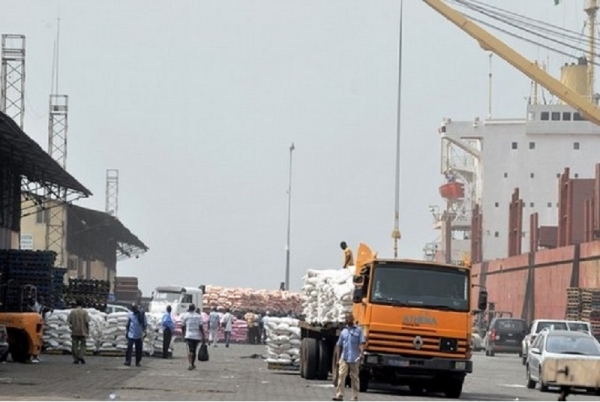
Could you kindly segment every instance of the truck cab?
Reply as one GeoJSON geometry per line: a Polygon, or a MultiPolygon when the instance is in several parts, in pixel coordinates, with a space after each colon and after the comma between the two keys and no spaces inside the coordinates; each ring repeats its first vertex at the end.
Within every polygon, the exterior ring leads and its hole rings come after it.
{"type": "Polygon", "coordinates": [[[203,306],[203,285],[196,288],[192,287],[172,286],[161,286],[154,289],[152,295],[152,299],[149,305],[149,312],[155,314],[160,314],[165,312],[168,305],[172,306],[172,314],[178,316],[188,311],[189,305],[194,304],[198,309],[202,310],[203,306]]]}
{"type": "MultiPolygon", "coordinates": [[[[367,343],[360,371],[360,383],[362,390],[366,390],[370,381],[398,385],[408,385],[412,392],[440,391],[450,398],[459,398],[462,392],[463,382],[467,374],[472,372],[471,349],[471,287],[470,268],[422,261],[378,259],[367,246],[361,244],[358,251],[356,269],[354,277],[353,314],[367,336],[367,343]]],[[[480,290],[477,306],[483,311],[487,306],[487,291],[480,290]]]]}

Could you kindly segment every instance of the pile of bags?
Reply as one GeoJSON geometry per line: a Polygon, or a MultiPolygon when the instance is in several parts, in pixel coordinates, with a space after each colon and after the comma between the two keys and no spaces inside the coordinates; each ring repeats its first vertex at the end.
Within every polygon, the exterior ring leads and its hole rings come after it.
{"type": "Polygon", "coordinates": [[[106,324],[102,336],[102,341],[98,351],[124,351],[127,347],[126,329],[128,318],[128,313],[124,312],[117,312],[106,315],[106,324]]]}
{"type": "Polygon", "coordinates": [[[300,329],[298,319],[288,318],[269,317],[266,323],[267,347],[267,357],[266,361],[269,363],[278,363],[299,366],[300,352],[300,346],[301,342],[300,337],[301,330],[300,329]]]}
{"type": "Polygon", "coordinates": [[[302,294],[285,291],[276,291],[260,290],[245,288],[227,288],[208,285],[203,298],[203,304],[205,308],[210,308],[215,307],[224,309],[229,308],[233,311],[246,311],[280,313],[287,313],[291,311],[297,314],[301,313],[302,305],[302,294]]]}
{"type": "Polygon", "coordinates": [[[305,298],[303,306],[305,318],[307,322],[321,324],[331,322],[342,322],[346,313],[352,310],[353,277],[354,267],[349,269],[327,270],[309,270],[303,279],[303,290],[305,298]]]}
{"type": "MultiPolygon", "coordinates": [[[[60,350],[61,351],[70,351],[72,346],[71,337],[71,331],[67,321],[71,310],[55,310],[45,315],[44,320],[44,329],[43,340],[45,348],[50,351],[60,350]]],[[[95,352],[101,344],[106,323],[105,319],[106,314],[92,308],[87,310],[90,317],[90,335],[87,339],[86,344],[86,349],[91,352],[95,352]]]]}
{"type": "MultiPolygon", "coordinates": [[[[146,313],[147,327],[147,335],[144,341],[144,352],[150,355],[158,354],[162,354],[163,336],[163,331],[161,323],[162,318],[162,314],[152,314],[146,313]]],[[[169,350],[172,354],[173,350],[173,344],[172,342],[169,350]]]]}

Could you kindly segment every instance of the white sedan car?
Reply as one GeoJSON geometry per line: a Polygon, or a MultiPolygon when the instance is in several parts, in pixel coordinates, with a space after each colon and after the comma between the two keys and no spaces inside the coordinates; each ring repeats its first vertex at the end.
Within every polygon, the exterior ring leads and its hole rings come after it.
{"type": "Polygon", "coordinates": [[[575,357],[583,359],[592,359],[600,361],[600,345],[593,336],[583,332],[556,330],[554,331],[543,331],[537,336],[528,353],[526,365],[526,372],[527,388],[534,389],[539,382],[541,391],[547,391],[549,386],[554,384],[545,382],[541,375],[545,358],[571,358],[575,357]]]}

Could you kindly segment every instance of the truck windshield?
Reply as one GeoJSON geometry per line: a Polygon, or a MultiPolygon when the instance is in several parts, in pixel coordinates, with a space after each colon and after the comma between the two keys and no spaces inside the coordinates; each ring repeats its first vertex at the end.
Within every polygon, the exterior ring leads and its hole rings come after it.
{"type": "Polygon", "coordinates": [[[173,303],[179,301],[181,294],[182,293],[172,292],[155,292],[152,301],[162,302],[173,303]]]}
{"type": "Polygon", "coordinates": [[[437,267],[429,265],[406,264],[389,264],[376,266],[374,272],[372,280],[372,287],[371,302],[377,304],[404,305],[424,308],[453,310],[458,311],[469,311],[470,307],[469,300],[469,290],[468,271],[443,267],[437,267]]]}

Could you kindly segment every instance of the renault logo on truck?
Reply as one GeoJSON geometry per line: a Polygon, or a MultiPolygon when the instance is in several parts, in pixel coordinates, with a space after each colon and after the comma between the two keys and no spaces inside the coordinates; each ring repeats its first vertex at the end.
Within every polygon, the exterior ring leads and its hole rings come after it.
{"type": "Polygon", "coordinates": [[[423,341],[421,337],[420,336],[416,336],[413,341],[413,344],[416,350],[420,350],[421,349],[423,345],[423,341]]]}
{"type": "Polygon", "coordinates": [[[404,315],[402,322],[403,325],[413,326],[426,325],[435,326],[437,325],[437,321],[435,317],[424,315],[404,315]]]}

